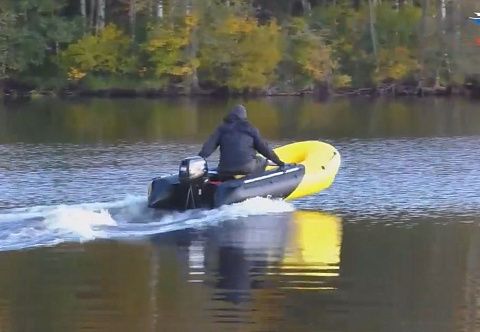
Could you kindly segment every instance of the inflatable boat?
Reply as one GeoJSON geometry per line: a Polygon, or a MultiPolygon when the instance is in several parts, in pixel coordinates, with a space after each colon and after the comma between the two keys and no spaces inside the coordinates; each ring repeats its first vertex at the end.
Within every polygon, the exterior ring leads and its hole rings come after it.
{"type": "Polygon", "coordinates": [[[236,176],[225,179],[220,178],[215,170],[208,170],[207,163],[203,158],[197,156],[184,159],[180,165],[178,174],[154,178],[149,185],[148,192],[148,206],[152,208],[182,210],[200,208],[216,208],[222,205],[244,201],[249,198],[258,197],[278,198],[290,200],[314,194],[327,188],[332,184],[339,169],[341,158],[339,152],[332,146],[326,143],[318,141],[305,141],[290,144],[276,148],[275,151],[282,161],[288,164],[284,167],[270,166],[261,174],[245,176],[236,176]]]}

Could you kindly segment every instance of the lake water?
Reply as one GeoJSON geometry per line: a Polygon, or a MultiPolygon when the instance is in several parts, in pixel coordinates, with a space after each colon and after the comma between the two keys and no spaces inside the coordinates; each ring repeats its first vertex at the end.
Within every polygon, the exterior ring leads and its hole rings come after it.
{"type": "MultiPolygon", "coordinates": [[[[249,111],[249,119],[274,146],[299,140],[318,139],[334,145],[342,154],[342,165],[333,186],[322,193],[293,202],[274,201],[260,198],[214,210],[167,214],[146,208],[146,187],[152,177],[177,171],[179,160],[195,153],[236,100],[186,99],[107,99],[73,100],[41,99],[26,103],[10,103],[0,106],[0,331],[396,331],[478,331],[480,327],[480,153],[480,102],[458,99],[335,99],[324,103],[307,98],[280,98],[243,100],[249,111]]],[[[214,165],[218,154],[208,159],[214,165]]]]}

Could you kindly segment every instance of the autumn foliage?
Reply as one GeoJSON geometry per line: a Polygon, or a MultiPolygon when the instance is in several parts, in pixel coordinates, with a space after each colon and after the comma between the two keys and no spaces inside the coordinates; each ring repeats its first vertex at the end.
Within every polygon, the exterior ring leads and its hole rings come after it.
{"type": "Polygon", "coordinates": [[[111,23],[103,29],[98,35],[88,35],[83,37],[68,47],[61,55],[63,65],[68,68],[69,78],[75,80],[81,79],[88,74],[102,74],[106,75],[119,74],[124,74],[132,71],[135,65],[135,57],[130,53],[131,44],[130,40],[120,29],[111,23]]]}
{"type": "Polygon", "coordinates": [[[127,86],[137,89],[148,88],[210,91],[250,92],[275,90],[290,91],[313,89],[319,84],[331,88],[378,86],[390,82],[423,81],[439,84],[460,84],[473,75],[479,75],[478,27],[464,19],[471,13],[473,0],[466,0],[456,6],[440,7],[439,1],[429,0],[418,2],[388,0],[382,1],[305,1],[287,0],[269,1],[255,0],[155,1],[149,0],[93,1],[51,0],[5,0],[0,10],[0,79],[13,79],[46,86],[55,80],[55,85],[86,86],[92,89],[127,86]],[[105,6],[106,16],[100,15],[100,2],[105,6]]]}
{"type": "Polygon", "coordinates": [[[150,69],[152,75],[162,80],[167,84],[169,79],[180,79],[192,74],[195,69],[199,66],[198,58],[189,56],[187,50],[192,40],[192,33],[198,23],[198,19],[192,15],[188,15],[183,18],[174,22],[162,22],[154,25],[149,29],[147,41],[143,46],[143,50],[148,58],[147,71],[150,69]]]}
{"type": "Polygon", "coordinates": [[[274,72],[281,58],[280,47],[280,28],[274,20],[264,25],[259,25],[256,19],[252,17],[239,17],[229,13],[226,17],[218,18],[208,22],[205,28],[205,36],[202,41],[199,52],[200,58],[200,71],[206,80],[217,86],[226,86],[236,90],[265,88],[274,81],[274,72]]]}

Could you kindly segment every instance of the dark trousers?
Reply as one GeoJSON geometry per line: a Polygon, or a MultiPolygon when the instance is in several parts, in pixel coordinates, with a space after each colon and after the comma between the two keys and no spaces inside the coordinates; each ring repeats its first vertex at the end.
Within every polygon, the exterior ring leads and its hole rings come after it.
{"type": "Polygon", "coordinates": [[[257,155],[254,161],[253,171],[249,172],[249,175],[255,175],[264,172],[268,164],[268,160],[265,158],[261,156],[257,155]]]}
{"type": "Polygon", "coordinates": [[[261,156],[257,155],[254,160],[253,160],[239,170],[237,171],[226,171],[219,169],[219,174],[220,178],[225,179],[231,178],[235,175],[256,175],[260,174],[265,171],[268,164],[268,160],[261,156]]]}

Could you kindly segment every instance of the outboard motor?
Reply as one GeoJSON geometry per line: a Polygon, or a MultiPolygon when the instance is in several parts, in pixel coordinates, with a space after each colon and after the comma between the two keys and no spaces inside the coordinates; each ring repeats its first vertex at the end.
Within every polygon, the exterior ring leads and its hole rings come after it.
{"type": "Polygon", "coordinates": [[[190,157],[182,160],[179,169],[179,179],[180,183],[186,192],[185,208],[196,208],[202,205],[203,186],[208,179],[208,168],[206,160],[201,157],[197,156],[195,157],[190,157]]]}
{"type": "Polygon", "coordinates": [[[194,183],[199,182],[203,183],[208,177],[208,169],[206,160],[201,157],[197,156],[195,157],[190,157],[182,160],[179,168],[179,179],[181,183],[194,183]]]}

